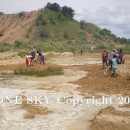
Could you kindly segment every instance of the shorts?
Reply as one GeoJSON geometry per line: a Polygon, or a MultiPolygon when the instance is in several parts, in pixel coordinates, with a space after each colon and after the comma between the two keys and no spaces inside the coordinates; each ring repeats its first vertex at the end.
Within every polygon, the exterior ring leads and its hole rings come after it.
{"type": "Polygon", "coordinates": [[[112,68],[112,73],[116,73],[117,74],[118,73],[118,69],[116,68],[112,68]]]}
{"type": "Polygon", "coordinates": [[[103,64],[104,62],[108,62],[107,61],[106,59],[102,59],[103,64]]]}
{"type": "Polygon", "coordinates": [[[41,56],[40,59],[40,65],[43,61],[44,64],[44,56],[41,56]]]}

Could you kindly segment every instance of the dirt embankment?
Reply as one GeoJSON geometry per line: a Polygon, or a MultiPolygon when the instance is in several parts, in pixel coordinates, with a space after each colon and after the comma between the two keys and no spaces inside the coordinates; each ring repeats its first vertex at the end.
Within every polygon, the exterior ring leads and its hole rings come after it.
{"type": "Polygon", "coordinates": [[[130,56],[126,56],[125,59],[126,59],[126,63],[124,64],[119,64],[118,67],[118,77],[111,77],[111,71],[108,69],[104,69],[102,68],[102,64],[95,65],[85,65],[77,67],[78,66],[74,66],[74,68],[79,68],[77,69],[83,70],[88,72],[86,77],[84,77],[75,82],[75,84],[78,84],[82,87],[77,88],[77,90],[83,93],[89,93],[87,92],[94,93],[98,93],[115,94],[126,94],[130,95],[130,64],[129,62],[130,56]]]}
{"type": "Polygon", "coordinates": [[[34,20],[35,20],[42,9],[40,10],[28,12],[24,12],[22,15],[22,12],[18,13],[19,14],[3,14],[0,18],[0,31],[4,32],[3,33],[3,36],[0,37],[0,43],[4,43],[4,42],[8,43],[12,43],[17,40],[24,41],[24,42],[28,42],[33,36],[32,34],[34,33],[36,29],[34,28],[32,29],[33,23],[34,25],[34,20]],[[28,33],[29,33],[29,37],[25,35],[28,33]],[[30,33],[29,30],[33,30],[30,33]],[[20,14],[21,13],[21,16],[20,14]]]}
{"type": "Polygon", "coordinates": [[[130,130],[129,126],[130,124],[130,112],[126,111],[124,112],[116,110],[112,107],[108,107],[103,109],[95,116],[94,120],[92,120],[91,130],[130,130]]]}

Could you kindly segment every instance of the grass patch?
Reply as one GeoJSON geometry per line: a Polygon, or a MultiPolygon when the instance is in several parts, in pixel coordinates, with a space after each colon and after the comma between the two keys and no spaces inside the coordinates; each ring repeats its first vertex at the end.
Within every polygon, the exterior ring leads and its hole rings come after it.
{"type": "Polygon", "coordinates": [[[30,53],[23,51],[21,52],[19,52],[18,55],[19,56],[22,58],[26,57],[25,56],[30,54],[30,53]]]}
{"type": "Polygon", "coordinates": [[[23,69],[19,69],[14,71],[14,74],[19,75],[27,75],[32,76],[43,77],[47,76],[60,75],[64,74],[63,69],[64,68],[58,67],[48,67],[43,70],[38,70],[30,68],[23,69]]]}
{"type": "Polygon", "coordinates": [[[1,44],[0,45],[0,52],[5,52],[11,50],[12,47],[13,46],[7,43],[3,43],[1,44]]]}

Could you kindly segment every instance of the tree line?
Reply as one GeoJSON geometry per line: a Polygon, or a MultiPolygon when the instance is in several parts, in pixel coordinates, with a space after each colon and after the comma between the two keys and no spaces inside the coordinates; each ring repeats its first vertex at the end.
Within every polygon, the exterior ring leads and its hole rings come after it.
{"type": "Polygon", "coordinates": [[[73,18],[75,14],[73,9],[70,7],[65,6],[61,7],[60,6],[60,5],[56,3],[52,3],[52,4],[49,2],[48,2],[45,7],[45,8],[55,11],[61,11],[62,12],[64,16],[68,17],[73,18]]]}

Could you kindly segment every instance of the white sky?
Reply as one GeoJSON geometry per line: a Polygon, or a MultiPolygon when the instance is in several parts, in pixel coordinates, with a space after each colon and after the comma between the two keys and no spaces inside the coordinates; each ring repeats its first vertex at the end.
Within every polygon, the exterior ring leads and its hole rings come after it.
{"type": "Polygon", "coordinates": [[[106,28],[108,29],[114,34],[118,37],[118,36],[121,37],[129,38],[130,40],[130,34],[129,36],[130,30],[130,15],[129,11],[130,5],[130,0],[49,0],[51,1],[47,0],[0,0],[0,12],[3,12],[7,14],[16,13],[23,11],[29,11],[36,10],[40,8],[42,8],[48,3],[46,2],[54,3],[56,3],[55,2],[61,6],[61,7],[67,5],[65,6],[71,7],[75,10],[75,14],[76,14],[74,18],[79,21],[81,20],[85,20],[86,22],[90,22],[95,24],[101,28],[106,28]]]}

